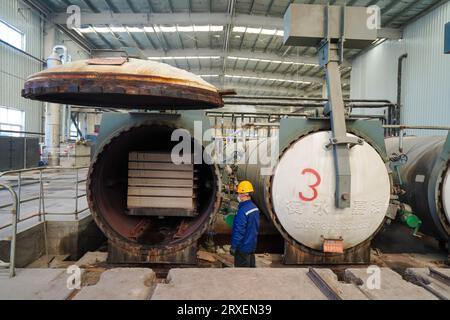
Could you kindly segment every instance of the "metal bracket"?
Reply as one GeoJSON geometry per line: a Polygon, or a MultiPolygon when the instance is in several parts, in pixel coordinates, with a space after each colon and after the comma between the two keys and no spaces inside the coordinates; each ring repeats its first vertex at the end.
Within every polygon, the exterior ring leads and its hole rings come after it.
{"type": "Polygon", "coordinates": [[[351,174],[349,156],[349,147],[361,143],[357,140],[347,136],[345,109],[342,93],[341,78],[339,67],[339,63],[338,44],[329,42],[322,46],[321,63],[325,63],[327,87],[329,100],[329,112],[332,130],[332,141],[336,141],[336,143],[332,143],[333,147],[336,172],[336,194],[335,192],[336,206],[339,208],[349,208],[351,204],[351,174]]]}
{"type": "Polygon", "coordinates": [[[350,149],[357,145],[364,145],[364,140],[360,138],[352,137],[342,137],[338,138],[334,138],[330,139],[330,142],[326,146],[327,149],[331,149],[332,146],[339,145],[345,145],[350,149]]]}
{"type": "Polygon", "coordinates": [[[122,55],[118,56],[126,59],[126,62],[129,62],[130,57],[129,53],[125,50],[105,49],[95,49],[91,50],[91,55],[95,55],[95,53],[101,53],[108,54],[108,57],[111,57],[110,53],[119,53],[122,55]]]}
{"type": "Polygon", "coordinates": [[[330,115],[332,134],[332,138],[326,148],[333,147],[336,175],[336,182],[335,203],[337,208],[349,208],[351,205],[351,174],[349,154],[349,149],[356,145],[360,145],[365,143],[360,139],[347,136],[346,121],[346,114],[342,91],[341,76],[339,68],[343,58],[343,50],[345,39],[345,5],[342,9],[341,30],[341,37],[338,43],[331,42],[329,34],[330,22],[328,18],[330,8],[328,4],[326,7],[326,23],[327,37],[319,44],[319,63],[326,69],[326,81],[329,100],[327,106],[324,110],[325,115],[330,115]]]}

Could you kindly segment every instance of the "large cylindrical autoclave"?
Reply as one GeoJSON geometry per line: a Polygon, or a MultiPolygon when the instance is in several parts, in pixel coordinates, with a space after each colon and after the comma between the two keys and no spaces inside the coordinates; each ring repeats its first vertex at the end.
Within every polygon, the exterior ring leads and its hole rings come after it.
{"type": "Polygon", "coordinates": [[[323,252],[325,240],[338,240],[343,242],[344,255],[343,262],[352,262],[351,252],[364,245],[381,229],[390,201],[391,182],[386,164],[387,159],[381,155],[381,149],[370,143],[368,137],[361,137],[364,143],[350,148],[351,186],[351,208],[342,209],[335,207],[335,195],[336,177],[333,152],[328,146],[332,132],[325,130],[317,130],[302,134],[288,141],[280,141],[282,147],[270,174],[263,174],[261,170],[264,166],[259,163],[255,164],[255,159],[266,158],[273,146],[273,140],[252,141],[248,143],[243,153],[246,157],[245,164],[240,164],[238,168],[239,179],[246,179],[252,182],[255,188],[253,199],[264,213],[269,216],[288,243],[304,252],[312,253],[316,258],[316,262],[323,262],[329,254],[323,252]]]}
{"type": "MultiPolygon", "coordinates": [[[[396,183],[401,184],[401,188],[406,192],[401,196],[401,200],[411,206],[413,211],[422,221],[420,229],[423,233],[430,235],[441,241],[448,242],[450,238],[450,137],[445,138],[444,136],[418,137],[403,137],[402,151],[407,157],[407,162],[398,167],[400,178],[396,175],[396,183]]],[[[390,138],[386,140],[386,146],[389,154],[399,153],[400,142],[399,138],[390,138]]]]}
{"type": "Polygon", "coordinates": [[[145,120],[115,130],[97,149],[89,171],[87,187],[88,202],[95,220],[100,228],[112,243],[129,254],[138,254],[148,257],[141,262],[152,261],[157,257],[175,253],[195,243],[209,226],[220,205],[220,181],[218,169],[200,142],[192,138],[190,149],[192,153],[188,155],[184,149],[180,155],[193,160],[182,164],[174,164],[171,151],[180,141],[173,141],[172,136],[175,130],[181,130],[194,137],[189,128],[179,126],[180,122],[163,116],[148,117],[142,114],[145,120]],[[195,163],[195,149],[203,153],[201,163],[195,163]]]}

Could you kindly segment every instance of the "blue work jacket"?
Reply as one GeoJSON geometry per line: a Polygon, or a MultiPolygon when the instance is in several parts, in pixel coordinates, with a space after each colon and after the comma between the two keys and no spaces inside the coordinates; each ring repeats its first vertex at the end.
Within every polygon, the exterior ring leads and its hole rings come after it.
{"type": "Polygon", "coordinates": [[[232,247],[241,252],[246,253],[254,253],[256,249],[258,232],[260,223],[259,217],[260,213],[259,209],[256,206],[250,199],[239,204],[237,213],[234,219],[232,233],[232,239],[231,243],[232,247]]]}

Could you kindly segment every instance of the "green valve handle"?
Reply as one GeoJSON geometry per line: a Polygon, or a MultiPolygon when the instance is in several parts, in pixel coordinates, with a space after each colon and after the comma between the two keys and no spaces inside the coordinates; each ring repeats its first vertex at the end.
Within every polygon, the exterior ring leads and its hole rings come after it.
{"type": "Polygon", "coordinates": [[[410,228],[414,230],[413,233],[414,236],[418,236],[418,232],[420,227],[421,227],[422,222],[420,218],[411,212],[410,211],[402,210],[401,213],[401,220],[410,228]]]}
{"type": "Polygon", "coordinates": [[[224,220],[228,226],[232,227],[234,222],[235,215],[233,214],[229,214],[224,217],[224,220]]]}

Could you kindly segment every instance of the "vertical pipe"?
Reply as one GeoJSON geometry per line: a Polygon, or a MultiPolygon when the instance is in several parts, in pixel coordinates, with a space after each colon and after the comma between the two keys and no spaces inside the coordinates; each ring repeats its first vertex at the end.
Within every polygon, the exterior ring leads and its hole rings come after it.
{"type": "Polygon", "coordinates": [[[219,136],[218,135],[218,131],[217,118],[218,120],[217,116],[214,116],[214,123],[215,137],[219,136]]]}
{"type": "Polygon", "coordinates": [[[10,250],[9,273],[9,277],[11,278],[15,276],[15,252],[16,248],[17,226],[17,212],[18,202],[17,195],[11,187],[3,184],[0,184],[0,188],[3,188],[7,190],[10,194],[13,199],[13,206],[11,210],[12,218],[12,234],[10,250]]]}
{"type": "Polygon", "coordinates": [[[78,188],[79,180],[79,170],[80,169],[76,168],[76,182],[75,199],[75,219],[78,220],[78,200],[79,192],[78,188]]]}
{"type": "MultiPolygon", "coordinates": [[[[47,157],[49,166],[60,166],[60,153],[61,131],[61,113],[62,105],[53,103],[46,103],[45,120],[45,144],[47,152],[47,157]]],[[[64,64],[68,59],[67,48],[63,46],[54,46],[51,55],[47,59],[47,68],[55,67],[64,64]],[[57,53],[60,51],[64,52],[61,54],[57,53]]]]}
{"type": "Polygon", "coordinates": [[[40,223],[42,220],[42,214],[43,200],[42,196],[43,192],[42,173],[42,170],[40,170],[39,177],[39,183],[40,187],[39,192],[39,204],[38,219],[40,223]]]}
{"type": "MultiPolygon", "coordinates": [[[[59,166],[60,162],[59,156],[60,140],[60,130],[61,105],[53,103],[46,103],[45,116],[45,140],[46,152],[49,166],[59,166]]],[[[57,52],[56,48],[54,48],[52,53],[47,60],[47,68],[50,68],[58,66],[62,64],[61,58],[57,52]]]]}
{"type": "MultiPolygon", "coordinates": [[[[390,123],[388,124],[400,125],[401,123],[401,111],[402,103],[401,99],[402,93],[402,84],[403,64],[403,60],[407,58],[409,54],[404,54],[399,57],[398,62],[398,67],[397,88],[397,106],[394,108],[389,108],[391,114],[390,119],[390,123]]],[[[393,133],[395,132],[391,132],[391,134],[393,133]]]]}
{"type": "Polygon", "coordinates": [[[14,277],[15,275],[15,252],[16,248],[17,228],[17,214],[18,202],[16,193],[10,187],[6,187],[11,194],[13,198],[13,207],[11,212],[12,214],[12,237],[11,241],[10,258],[10,272],[9,274],[10,278],[14,277]]]}
{"type": "Polygon", "coordinates": [[[61,139],[63,142],[67,141],[66,138],[66,128],[67,120],[66,122],[67,114],[67,105],[64,105],[63,109],[62,107],[62,116],[61,127],[61,131],[60,136],[61,134],[61,139]]]}
{"type": "Polygon", "coordinates": [[[86,138],[88,134],[88,115],[85,111],[83,119],[84,121],[83,132],[83,136],[86,138]]]}
{"type": "Polygon", "coordinates": [[[52,103],[46,103],[45,118],[45,140],[46,152],[49,166],[59,166],[60,162],[59,159],[60,137],[60,105],[52,103]]]}
{"type": "Polygon", "coordinates": [[[27,167],[27,138],[25,133],[24,135],[24,150],[23,154],[24,154],[23,164],[23,168],[26,169],[27,167]]]}
{"type": "Polygon", "coordinates": [[[402,129],[400,129],[399,136],[399,152],[402,153],[403,153],[404,149],[403,144],[404,146],[403,140],[404,142],[404,130],[402,129]]]}
{"type": "Polygon", "coordinates": [[[71,107],[69,104],[67,107],[66,130],[66,133],[65,131],[66,137],[66,141],[69,141],[70,139],[70,133],[72,121],[71,116],[72,112],[71,107]]]}
{"type": "Polygon", "coordinates": [[[21,198],[22,180],[22,175],[20,171],[18,174],[18,203],[17,210],[16,215],[17,213],[17,218],[20,219],[20,204],[21,198]]]}
{"type": "Polygon", "coordinates": [[[41,190],[40,197],[42,205],[42,217],[44,232],[44,242],[46,259],[47,263],[48,268],[50,264],[48,252],[48,247],[47,228],[47,223],[45,213],[45,194],[43,186],[42,175],[42,169],[40,172],[41,187],[40,190],[41,190]]]}
{"type": "Polygon", "coordinates": [[[221,123],[221,136],[223,137],[225,136],[224,131],[224,114],[222,114],[221,123]]]}

